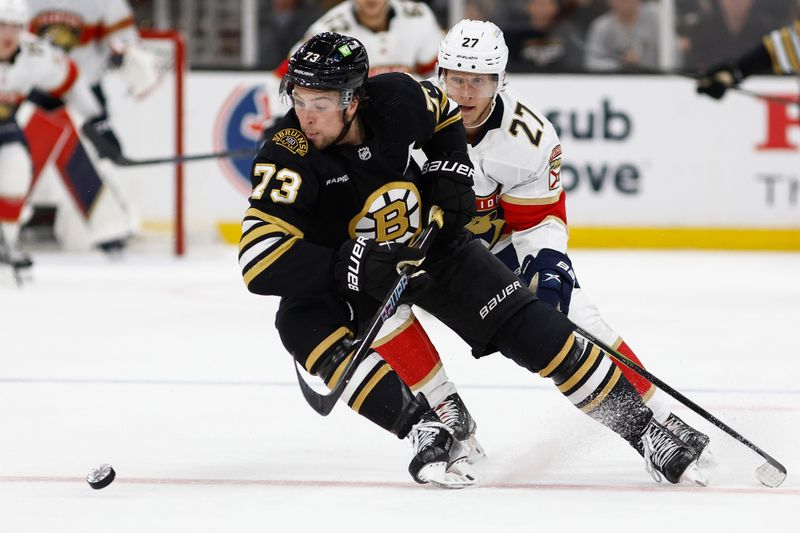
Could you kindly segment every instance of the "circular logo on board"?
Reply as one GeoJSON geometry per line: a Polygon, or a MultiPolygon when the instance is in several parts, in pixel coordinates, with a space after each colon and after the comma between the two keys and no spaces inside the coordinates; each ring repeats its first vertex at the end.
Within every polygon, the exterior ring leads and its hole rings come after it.
{"type": "MultiPolygon", "coordinates": [[[[214,129],[214,151],[225,151],[256,148],[261,144],[264,128],[272,123],[273,118],[270,106],[270,98],[263,86],[247,87],[238,85],[224,102],[217,116],[214,129]]],[[[235,158],[221,158],[217,159],[225,176],[247,197],[252,193],[251,175],[252,156],[235,158]]]]}

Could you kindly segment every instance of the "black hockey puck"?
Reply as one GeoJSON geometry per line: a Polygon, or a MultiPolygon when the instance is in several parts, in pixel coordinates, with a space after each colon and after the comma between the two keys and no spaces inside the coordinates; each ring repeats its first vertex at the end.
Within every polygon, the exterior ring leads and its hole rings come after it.
{"type": "Polygon", "coordinates": [[[86,479],[88,484],[94,489],[101,489],[109,485],[115,478],[115,472],[113,468],[110,464],[103,464],[93,469],[88,475],[86,479]]]}

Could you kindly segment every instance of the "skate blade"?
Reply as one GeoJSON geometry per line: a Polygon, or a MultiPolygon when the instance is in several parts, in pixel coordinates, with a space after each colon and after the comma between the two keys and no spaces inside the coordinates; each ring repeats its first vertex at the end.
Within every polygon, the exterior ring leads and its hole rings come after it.
{"type": "Polygon", "coordinates": [[[707,468],[716,466],[717,462],[713,454],[707,445],[701,453],[697,461],[698,466],[701,468],[707,468]]]}
{"type": "Polygon", "coordinates": [[[428,483],[439,488],[450,489],[460,489],[474,486],[478,481],[468,474],[466,475],[460,474],[455,471],[449,471],[447,463],[443,462],[426,464],[419,472],[417,476],[420,481],[424,483],[428,483]]]}
{"type": "Polygon", "coordinates": [[[477,439],[473,433],[467,440],[461,443],[468,451],[468,462],[471,464],[475,464],[485,459],[486,455],[484,449],[477,440],[477,439]]]}
{"type": "Polygon", "coordinates": [[[469,461],[467,457],[462,457],[450,463],[447,468],[446,473],[454,475],[461,479],[465,486],[471,486],[477,484],[480,480],[478,475],[473,466],[469,461]]]}
{"type": "Polygon", "coordinates": [[[680,478],[681,483],[685,482],[694,484],[705,487],[708,486],[708,477],[705,472],[702,471],[698,464],[699,460],[695,460],[686,470],[680,478]]]}

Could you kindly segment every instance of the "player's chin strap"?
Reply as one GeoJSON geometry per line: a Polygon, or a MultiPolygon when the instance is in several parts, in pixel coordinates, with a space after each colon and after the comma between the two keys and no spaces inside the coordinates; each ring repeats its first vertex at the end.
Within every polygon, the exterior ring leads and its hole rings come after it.
{"type": "Polygon", "coordinates": [[[355,119],[356,115],[355,112],[351,119],[347,120],[346,116],[347,108],[342,111],[342,118],[344,125],[340,133],[331,144],[331,147],[339,143],[346,136],[350,129],[355,119]]]}

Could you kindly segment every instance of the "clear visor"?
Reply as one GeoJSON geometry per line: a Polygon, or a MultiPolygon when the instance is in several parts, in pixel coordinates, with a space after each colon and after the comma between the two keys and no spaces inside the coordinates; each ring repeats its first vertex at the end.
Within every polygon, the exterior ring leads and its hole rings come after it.
{"type": "Polygon", "coordinates": [[[297,111],[304,110],[313,110],[317,112],[322,113],[329,111],[340,111],[348,107],[353,97],[353,91],[349,89],[340,91],[324,89],[316,89],[303,87],[300,91],[301,94],[297,94],[295,90],[296,86],[284,77],[280,86],[280,93],[281,99],[284,104],[293,108],[297,111]]]}
{"type": "Polygon", "coordinates": [[[462,103],[465,98],[489,98],[493,97],[497,94],[498,84],[498,74],[477,74],[455,71],[444,71],[440,78],[445,87],[448,97],[452,99],[458,103],[462,103]]]}

